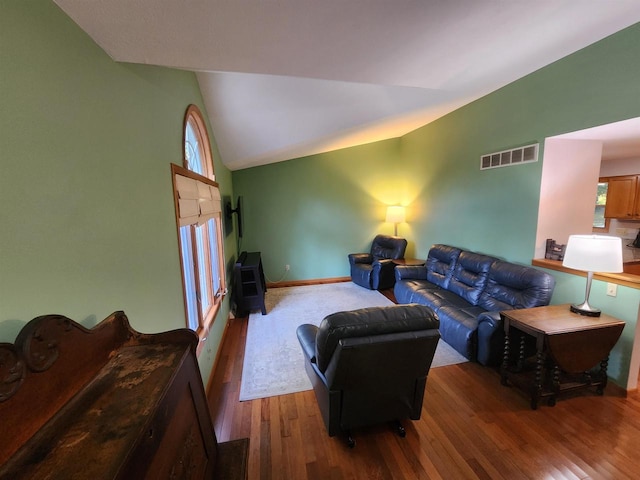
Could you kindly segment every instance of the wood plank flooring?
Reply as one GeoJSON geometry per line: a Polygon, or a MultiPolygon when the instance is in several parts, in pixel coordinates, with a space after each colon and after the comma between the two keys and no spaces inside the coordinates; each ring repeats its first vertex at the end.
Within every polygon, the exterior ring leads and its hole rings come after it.
{"type": "Polygon", "coordinates": [[[636,392],[625,398],[609,387],[603,397],[589,392],[569,398],[561,398],[553,408],[542,403],[535,412],[530,409],[528,397],[515,388],[502,386],[497,370],[470,363],[434,368],[429,374],[421,419],[416,421],[405,420],[406,438],[399,438],[390,426],[384,425],[353,431],[357,446],[350,450],[343,438],[327,435],[312,391],[242,402],[238,399],[248,318],[238,318],[230,321],[217,366],[210,385],[209,399],[218,441],[249,437],[249,479],[454,479],[546,479],[640,479],[640,395],[636,392]]]}

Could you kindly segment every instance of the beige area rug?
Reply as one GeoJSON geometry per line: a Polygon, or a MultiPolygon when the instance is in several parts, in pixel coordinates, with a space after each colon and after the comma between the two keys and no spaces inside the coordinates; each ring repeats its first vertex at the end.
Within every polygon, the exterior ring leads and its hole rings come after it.
{"type": "MultiPolygon", "coordinates": [[[[259,312],[250,313],[249,320],[239,399],[243,401],[304,391],[312,388],[304,367],[304,358],[296,334],[296,329],[299,325],[307,323],[318,325],[325,316],[335,312],[352,310],[368,307],[394,305],[391,301],[379,292],[367,290],[350,282],[294,287],[272,288],[267,291],[265,301],[267,315],[263,315],[259,312]]],[[[440,339],[431,368],[468,361],[468,360],[440,339]]]]}

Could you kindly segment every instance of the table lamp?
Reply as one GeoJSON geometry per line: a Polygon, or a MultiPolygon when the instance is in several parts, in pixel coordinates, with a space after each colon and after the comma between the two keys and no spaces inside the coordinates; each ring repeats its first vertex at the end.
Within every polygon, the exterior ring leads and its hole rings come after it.
{"type": "Polygon", "coordinates": [[[569,268],[588,272],[584,303],[578,305],[574,304],[569,308],[572,312],[587,316],[596,317],[600,316],[601,311],[588,303],[593,276],[593,272],[611,273],[623,271],[622,252],[622,242],[620,237],[593,235],[571,235],[567,244],[563,261],[563,266],[569,268]]]}

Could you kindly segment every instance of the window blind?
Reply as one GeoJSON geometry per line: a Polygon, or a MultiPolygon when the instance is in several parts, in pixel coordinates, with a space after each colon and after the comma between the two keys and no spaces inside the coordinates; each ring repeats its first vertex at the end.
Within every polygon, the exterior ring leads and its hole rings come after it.
{"type": "Polygon", "coordinates": [[[174,183],[178,198],[178,213],[179,225],[183,226],[195,224],[202,225],[217,214],[221,212],[221,198],[219,190],[217,186],[189,177],[175,173],[174,183]]]}

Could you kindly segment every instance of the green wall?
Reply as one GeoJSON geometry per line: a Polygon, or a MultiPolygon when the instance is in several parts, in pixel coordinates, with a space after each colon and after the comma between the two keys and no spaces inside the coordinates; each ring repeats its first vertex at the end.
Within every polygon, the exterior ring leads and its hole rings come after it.
{"type": "MultiPolygon", "coordinates": [[[[116,63],[51,2],[40,0],[3,0],[0,4],[0,164],[0,341],[12,342],[23,325],[36,315],[60,313],[90,327],[116,310],[125,310],[134,328],[142,332],[155,332],[184,327],[185,323],[170,166],[182,161],[182,120],[188,104],[195,103],[205,110],[195,74],[177,70],[116,63]]],[[[205,382],[208,378],[230,307],[226,300],[199,359],[205,382]]],[[[223,195],[231,195],[231,174],[217,160],[215,167],[223,195]]],[[[228,259],[235,255],[235,242],[228,237],[225,245],[228,259]]]]}
{"type": "Polygon", "coordinates": [[[245,235],[240,246],[240,250],[261,251],[265,274],[271,282],[283,279],[285,265],[292,267],[284,280],[326,278],[346,275],[345,268],[348,252],[359,252],[368,247],[372,237],[377,231],[384,228],[385,198],[399,204],[403,191],[396,192],[386,188],[388,181],[404,182],[402,171],[391,168],[398,160],[399,139],[386,141],[338,151],[328,155],[319,155],[233,172],[234,191],[243,195],[245,235]]]}
{"type": "MultiPolygon", "coordinates": [[[[534,254],[542,162],[482,171],[478,170],[481,155],[539,141],[541,160],[545,137],[640,115],[640,23],[629,28],[517,81],[399,139],[376,143],[282,163],[233,172],[234,190],[244,197],[247,213],[246,235],[242,249],[262,251],[267,276],[279,280],[285,262],[292,266],[286,279],[299,280],[349,275],[346,253],[367,250],[372,236],[377,232],[391,233],[392,226],[383,222],[385,204],[403,203],[408,206],[408,223],[399,225],[399,234],[409,239],[409,256],[425,257],[432,243],[445,243],[501,257],[514,262],[529,264],[534,254]]],[[[604,296],[604,282],[593,282],[592,303],[628,322],[622,338],[612,354],[610,373],[618,383],[625,385],[629,372],[629,360],[637,320],[640,291],[620,286],[616,299],[604,296]]],[[[552,272],[559,282],[552,303],[577,302],[584,297],[584,278],[552,272]]]]}

